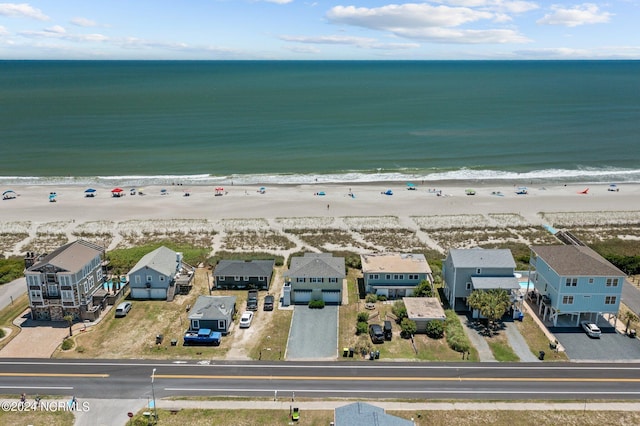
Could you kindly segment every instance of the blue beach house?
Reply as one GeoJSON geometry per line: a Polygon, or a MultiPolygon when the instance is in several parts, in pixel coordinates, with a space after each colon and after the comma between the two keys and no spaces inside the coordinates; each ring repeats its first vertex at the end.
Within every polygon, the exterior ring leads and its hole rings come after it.
{"type": "Polygon", "coordinates": [[[535,290],[532,296],[538,304],[538,315],[544,320],[548,319],[557,327],[558,317],[568,315],[577,327],[582,319],[597,322],[605,313],[617,317],[621,297],[625,274],[593,250],[585,246],[571,245],[555,245],[553,246],[531,246],[530,267],[536,271],[530,274],[530,279],[535,290]]]}
{"type": "Polygon", "coordinates": [[[520,289],[518,281],[514,274],[516,265],[510,249],[490,249],[474,248],[472,249],[451,249],[442,265],[442,270],[444,285],[444,293],[449,303],[455,310],[462,311],[469,310],[467,303],[468,296],[475,290],[503,289],[511,293],[520,289]]]}

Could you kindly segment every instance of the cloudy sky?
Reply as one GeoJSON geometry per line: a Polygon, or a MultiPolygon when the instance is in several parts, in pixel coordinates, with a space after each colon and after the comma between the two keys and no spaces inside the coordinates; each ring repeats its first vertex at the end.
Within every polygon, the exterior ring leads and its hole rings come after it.
{"type": "Polygon", "coordinates": [[[640,0],[582,2],[523,0],[438,0],[410,2],[378,0],[107,0],[35,0],[27,3],[0,3],[0,59],[303,59],[417,59],[640,59],[640,0]]]}

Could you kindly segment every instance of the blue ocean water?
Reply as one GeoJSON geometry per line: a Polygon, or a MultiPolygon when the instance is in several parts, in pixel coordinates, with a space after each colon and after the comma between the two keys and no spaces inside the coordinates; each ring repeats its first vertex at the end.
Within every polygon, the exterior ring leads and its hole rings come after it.
{"type": "Polygon", "coordinates": [[[479,179],[640,182],[640,61],[90,61],[0,61],[0,182],[164,182],[180,180],[194,182],[298,183],[315,181],[350,182],[416,179],[440,180],[479,179]]]}

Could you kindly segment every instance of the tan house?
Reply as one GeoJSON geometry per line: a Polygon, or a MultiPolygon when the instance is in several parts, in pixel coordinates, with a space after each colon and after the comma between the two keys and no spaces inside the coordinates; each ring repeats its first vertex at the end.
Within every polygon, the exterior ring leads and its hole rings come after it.
{"type": "Polygon", "coordinates": [[[367,293],[372,293],[394,299],[412,295],[415,287],[421,282],[425,280],[433,284],[432,270],[423,254],[403,253],[377,253],[361,255],[361,262],[365,288],[367,293]]]}
{"type": "Polygon", "coordinates": [[[435,320],[444,322],[446,318],[445,312],[438,298],[432,297],[406,297],[402,299],[407,311],[407,318],[415,322],[417,328],[416,333],[425,333],[427,324],[430,321],[435,320]]]}
{"type": "Polygon", "coordinates": [[[32,319],[37,320],[63,320],[65,315],[70,315],[79,320],[94,320],[106,305],[103,287],[104,275],[102,267],[104,248],[83,240],[77,240],[61,247],[49,254],[37,256],[29,252],[25,258],[25,274],[32,319]]]}

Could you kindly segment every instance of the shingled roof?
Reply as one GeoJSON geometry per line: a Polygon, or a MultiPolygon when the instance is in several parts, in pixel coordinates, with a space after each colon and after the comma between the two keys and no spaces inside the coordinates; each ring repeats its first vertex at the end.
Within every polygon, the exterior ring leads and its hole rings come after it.
{"type": "Polygon", "coordinates": [[[289,270],[284,274],[287,276],[302,277],[308,278],[313,277],[330,277],[343,278],[346,276],[345,271],[345,262],[343,257],[333,257],[331,253],[306,253],[301,257],[292,257],[289,270]]]}
{"type": "Polygon", "coordinates": [[[216,276],[235,276],[258,277],[270,277],[273,271],[275,260],[220,260],[215,268],[213,275],[216,276]]]}
{"type": "Polygon", "coordinates": [[[35,264],[28,268],[28,271],[38,271],[46,265],[51,265],[62,271],[72,272],[76,272],[80,270],[97,256],[101,255],[105,252],[103,248],[87,241],[81,240],[77,240],[60,247],[39,259],[35,264]]]}
{"type": "Polygon", "coordinates": [[[616,276],[623,276],[627,275],[593,250],[586,246],[566,245],[554,245],[552,246],[532,246],[531,249],[537,256],[541,258],[560,276],[603,276],[607,277],[616,276]]]}

